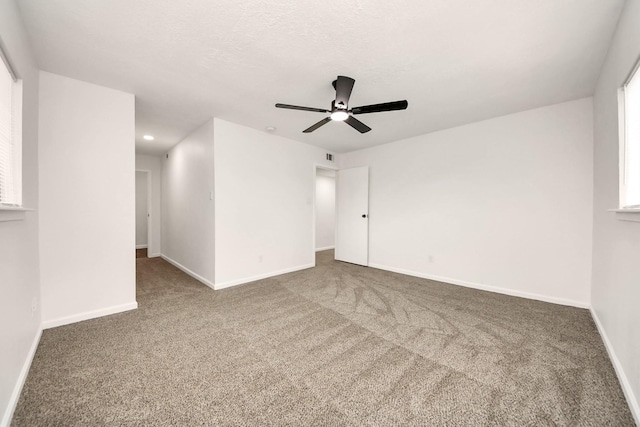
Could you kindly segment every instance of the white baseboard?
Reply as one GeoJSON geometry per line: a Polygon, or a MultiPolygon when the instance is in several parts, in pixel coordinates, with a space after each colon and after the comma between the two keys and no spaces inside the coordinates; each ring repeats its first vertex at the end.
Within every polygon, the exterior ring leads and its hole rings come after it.
{"type": "Polygon", "coordinates": [[[10,397],[7,407],[0,423],[0,426],[5,427],[9,427],[20,396],[37,349],[42,333],[42,329],[39,328],[34,338],[15,385],[10,397]]]}
{"type": "Polygon", "coordinates": [[[636,425],[640,426],[640,405],[637,398],[635,396],[628,379],[621,364],[607,335],[605,330],[596,313],[591,306],[590,310],[593,320],[597,327],[615,371],[632,414],[635,420],[636,425]]]}
{"type": "Polygon", "coordinates": [[[148,254],[147,257],[150,258],[160,257],[163,255],[160,253],[154,253],[152,254],[148,254]]]}
{"type": "Polygon", "coordinates": [[[192,277],[201,282],[212,289],[216,289],[213,283],[196,273],[174,260],[163,254],[159,254],[163,259],[173,265],[187,274],[192,277]]]}
{"type": "Polygon", "coordinates": [[[213,289],[218,290],[234,286],[251,282],[275,276],[306,269],[314,267],[316,265],[313,263],[300,266],[290,268],[268,273],[254,276],[246,278],[238,279],[215,284],[213,289]]]}
{"type": "Polygon", "coordinates": [[[389,267],[384,265],[370,263],[369,267],[375,268],[407,275],[456,285],[513,296],[542,301],[557,304],[582,308],[589,308],[590,304],[585,302],[554,297],[538,294],[520,291],[465,281],[439,276],[410,271],[393,267],[389,267]]]}
{"type": "Polygon", "coordinates": [[[149,246],[146,244],[142,245],[136,245],[136,249],[145,249],[149,246]]]}
{"type": "Polygon", "coordinates": [[[316,250],[314,251],[318,252],[328,250],[334,249],[336,247],[334,246],[328,246],[324,247],[316,248],[316,250]]]}
{"type": "Polygon", "coordinates": [[[129,303],[105,308],[81,313],[73,315],[45,321],[43,321],[42,326],[43,329],[47,329],[65,325],[91,319],[105,316],[131,310],[139,308],[136,301],[129,303]]]}

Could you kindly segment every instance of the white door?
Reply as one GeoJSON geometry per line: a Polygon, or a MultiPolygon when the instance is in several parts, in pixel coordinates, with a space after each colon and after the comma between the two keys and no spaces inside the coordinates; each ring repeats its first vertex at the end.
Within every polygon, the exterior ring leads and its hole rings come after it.
{"type": "Polygon", "coordinates": [[[368,167],[357,167],[338,171],[336,177],[336,228],[335,259],[351,263],[368,266],[368,198],[369,176],[368,167]]]}

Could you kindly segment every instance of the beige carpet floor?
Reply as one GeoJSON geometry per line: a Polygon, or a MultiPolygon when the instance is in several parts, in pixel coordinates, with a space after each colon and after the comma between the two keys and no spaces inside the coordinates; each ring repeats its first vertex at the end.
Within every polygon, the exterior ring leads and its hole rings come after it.
{"type": "Polygon", "coordinates": [[[362,425],[483,426],[633,426],[633,419],[589,311],[474,290],[333,261],[331,250],[318,254],[318,267],[219,291],[210,290],[159,258],[138,258],[138,310],[44,331],[13,420],[13,426],[228,425],[358,426],[362,425]]]}

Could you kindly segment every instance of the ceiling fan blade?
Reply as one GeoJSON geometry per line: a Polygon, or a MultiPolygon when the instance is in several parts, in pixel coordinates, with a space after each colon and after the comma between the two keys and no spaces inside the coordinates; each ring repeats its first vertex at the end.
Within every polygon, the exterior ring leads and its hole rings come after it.
{"type": "Polygon", "coordinates": [[[322,126],[331,121],[331,119],[330,117],[326,117],[303,131],[303,133],[308,133],[312,132],[322,126]]]}
{"type": "Polygon", "coordinates": [[[297,110],[308,111],[325,113],[330,112],[329,110],[310,107],[306,107],[277,103],[274,107],[280,108],[297,110]]]}
{"type": "Polygon", "coordinates": [[[355,80],[349,77],[343,76],[338,76],[335,82],[336,95],[335,104],[338,105],[342,103],[344,107],[343,108],[347,107],[354,84],[355,84],[355,80]]]}
{"type": "Polygon", "coordinates": [[[357,119],[350,115],[347,119],[343,121],[361,133],[365,133],[371,130],[372,129],[357,119]]]}
{"type": "Polygon", "coordinates": [[[390,102],[357,107],[356,107],[351,110],[352,114],[360,114],[380,112],[387,111],[402,110],[407,109],[408,103],[405,99],[401,101],[390,102]]]}

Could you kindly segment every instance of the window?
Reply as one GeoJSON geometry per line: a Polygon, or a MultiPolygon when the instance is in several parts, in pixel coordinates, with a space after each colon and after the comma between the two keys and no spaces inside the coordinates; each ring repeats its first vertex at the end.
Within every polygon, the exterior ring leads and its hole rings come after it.
{"type": "Polygon", "coordinates": [[[624,209],[640,209],[640,80],[639,61],[634,68],[629,78],[621,89],[620,108],[621,106],[620,124],[620,207],[624,209]]]}
{"type": "Polygon", "coordinates": [[[16,77],[4,53],[0,47],[0,54],[2,61],[0,61],[0,206],[22,206],[22,152],[21,145],[22,97],[21,82],[16,77]]]}

